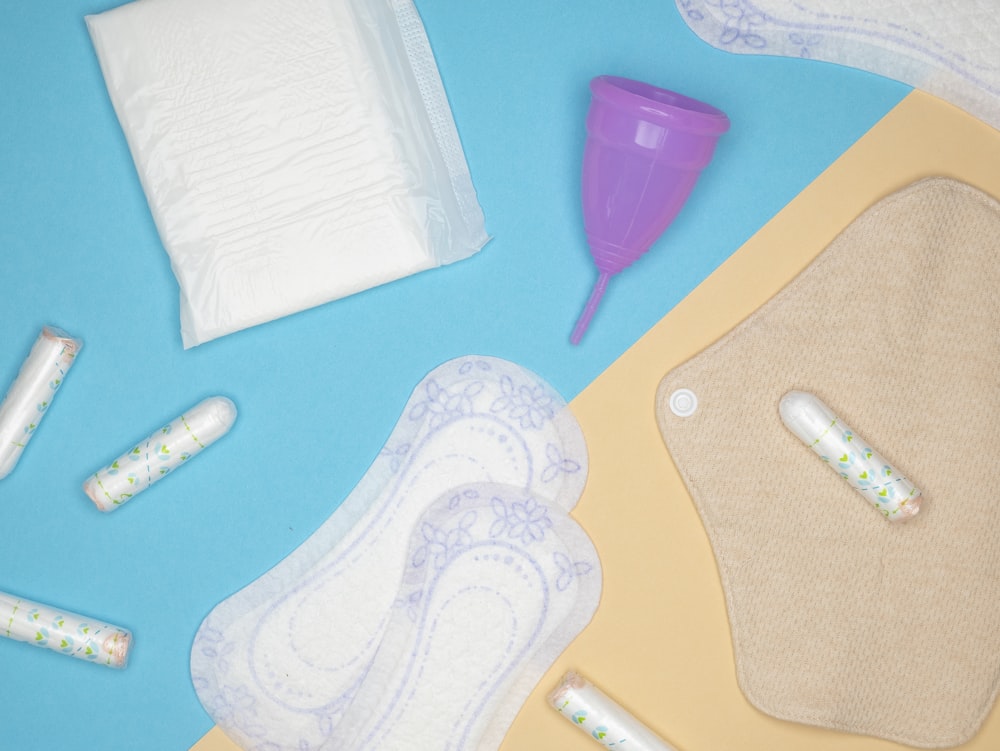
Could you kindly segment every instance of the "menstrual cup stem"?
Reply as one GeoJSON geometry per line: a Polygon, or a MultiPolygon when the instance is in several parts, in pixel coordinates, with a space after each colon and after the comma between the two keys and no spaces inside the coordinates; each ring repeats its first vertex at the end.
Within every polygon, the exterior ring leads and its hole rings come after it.
{"type": "Polygon", "coordinates": [[[612,274],[602,272],[599,276],[594,286],[590,296],[574,328],[570,338],[570,342],[575,345],[579,343],[588,327],[591,320],[602,298],[612,274]]]}

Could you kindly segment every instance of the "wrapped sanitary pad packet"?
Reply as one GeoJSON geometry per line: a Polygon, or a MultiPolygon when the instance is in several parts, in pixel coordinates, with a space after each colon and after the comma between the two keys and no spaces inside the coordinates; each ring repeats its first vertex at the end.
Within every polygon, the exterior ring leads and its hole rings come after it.
{"type": "Polygon", "coordinates": [[[425,30],[411,0],[139,0],[86,19],[112,102],[124,132],[154,218],[180,288],[181,332],[185,348],[476,253],[487,241],[483,217],[425,30]]]}

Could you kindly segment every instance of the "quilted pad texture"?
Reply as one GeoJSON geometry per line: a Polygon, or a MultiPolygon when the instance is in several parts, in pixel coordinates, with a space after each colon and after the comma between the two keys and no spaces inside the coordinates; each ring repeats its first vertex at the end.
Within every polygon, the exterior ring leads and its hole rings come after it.
{"type": "Polygon", "coordinates": [[[695,503],[710,538],[726,595],[740,687],[753,705],[774,717],[926,747],[949,747],[968,741],[978,730],[996,699],[1000,677],[1000,502],[994,481],[1000,472],[998,365],[1000,360],[1000,266],[996,263],[1000,205],[980,191],[947,178],[926,179],[880,201],[855,220],[787,287],[717,343],[666,375],[657,390],[657,415],[661,433],[695,503]],[[791,389],[812,392],[876,446],[924,492],[919,515],[907,522],[890,523],[782,424],[777,404],[791,389]],[[697,407],[685,417],[670,410],[670,398],[685,388],[697,397],[697,407]]]}

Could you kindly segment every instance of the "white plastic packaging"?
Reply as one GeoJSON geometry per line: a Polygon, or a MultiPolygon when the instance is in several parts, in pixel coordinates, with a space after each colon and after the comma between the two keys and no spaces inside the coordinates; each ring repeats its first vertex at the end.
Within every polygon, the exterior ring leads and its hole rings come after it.
{"type": "Polygon", "coordinates": [[[180,286],[182,339],[187,347],[474,254],[487,242],[483,220],[458,135],[423,25],[411,0],[139,0],[86,19],[111,99],[126,137],[161,238],[180,286]]]}
{"type": "Polygon", "coordinates": [[[82,342],[58,328],[47,326],[40,333],[0,406],[0,480],[13,470],[52,402],[82,346],[82,342]]]}
{"type": "Polygon", "coordinates": [[[217,396],[202,401],[168,424],[141,441],[106,467],[101,468],[84,482],[83,490],[102,512],[111,512],[198,454],[228,432],[234,423],[237,415],[235,404],[227,397],[217,396]]]}
{"type": "Polygon", "coordinates": [[[800,391],[789,391],[779,402],[779,413],[786,427],[819,456],[821,460],[833,469],[890,521],[904,521],[916,515],[920,509],[921,492],[895,467],[850,427],[846,425],[815,395],[800,391]]]}

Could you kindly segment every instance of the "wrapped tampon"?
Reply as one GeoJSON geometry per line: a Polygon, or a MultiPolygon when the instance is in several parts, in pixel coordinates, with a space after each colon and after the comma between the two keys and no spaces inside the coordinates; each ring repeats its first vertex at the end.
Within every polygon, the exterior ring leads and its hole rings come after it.
{"type": "Polygon", "coordinates": [[[589,736],[606,748],[620,748],[624,751],[677,751],[626,710],[586,679],[571,670],[565,674],[561,682],[548,696],[549,704],[589,736]]]}
{"type": "Polygon", "coordinates": [[[133,639],[130,631],[70,612],[0,592],[0,635],[11,639],[54,651],[97,664],[119,669],[126,667],[133,639]]]}
{"type": "Polygon", "coordinates": [[[36,431],[82,346],[82,341],[57,328],[45,326],[40,333],[0,406],[0,480],[14,469],[25,447],[36,431]]]}
{"type": "Polygon", "coordinates": [[[227,433],[235,422],[237,412],[235,404],[224,396],[215,396],[201,402],[139,443],[107,466],[97,471],[83,483],[83,490],[101,511],[108,512],[117,508],[199,453],[227,433]]]}
{"type": "Polygon", "coordinates": [[[808,392],[790,391],[780,400],[779,413],[786,427],[833,469],[890,521],[904,521],[916,515],[920,509],[921,492],[862,437],[838,418],[819,398],[808,392]]]}

